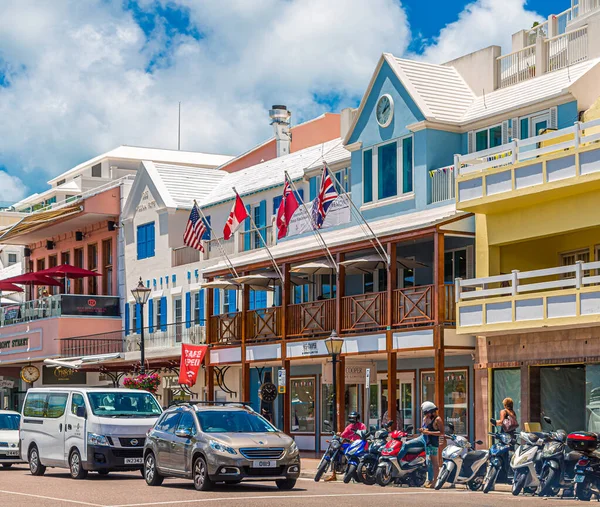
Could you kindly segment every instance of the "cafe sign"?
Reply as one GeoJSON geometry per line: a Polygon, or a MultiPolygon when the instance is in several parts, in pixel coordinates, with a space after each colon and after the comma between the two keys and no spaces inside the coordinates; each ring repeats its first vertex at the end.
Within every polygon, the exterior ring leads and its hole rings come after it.
{"type": "Polygon", "coordinates": [[[116,317],[120,316],[119,307],[119,298],[110,296],[76,295],[63,295],[61,301],[61,311],[62,315],[82,316],[93,316],[116,317]]]}
{"type": "Polygon", "coordinates": [[[87,381],[86,372],[75,369],[62,367],[44,366],[43,369],[43,385],[85,385],[87,381]]]}

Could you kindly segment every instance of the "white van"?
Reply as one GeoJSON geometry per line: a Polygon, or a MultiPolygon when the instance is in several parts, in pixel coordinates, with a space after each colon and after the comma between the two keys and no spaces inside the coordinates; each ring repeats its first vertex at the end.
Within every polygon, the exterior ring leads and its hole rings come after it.
{"type": "Polygon", "coordinates": [[[28,461],[32,475],[43,475],[47,467],[69,468],[72,478],[83,479],[90,470],[106,475],[111,471],[143,470],[143,449],[147,432],[163,411],[152,394],[142,390],[94,388],[32,388],[27,391],[20,426],[20,446],[22,459],[28,461]]]}

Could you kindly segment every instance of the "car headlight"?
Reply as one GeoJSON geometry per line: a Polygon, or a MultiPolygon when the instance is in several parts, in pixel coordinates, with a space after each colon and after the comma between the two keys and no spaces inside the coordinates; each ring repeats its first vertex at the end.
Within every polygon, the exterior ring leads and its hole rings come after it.
{"type": "Polygon", "coordinates": [[[110,444],[106,436],[93,433],[89,433],[88,432],[87,437],[88,444],[98,446],[109,446],[110,444]]]}
{"type": "Polygon", "coordinates": [[[295,441],[293,441],[289,448],[288,453],[293,455],[298,453],[298,449],[297,445],[295,441]]]}
{"type": "Polygon", "coordinates": [[[217,441],[211,439],[210,443],[210,447],[214,450],[219,452],[228,453],[233,455],[237,454],[236,450],[231,447],[217,441]]]}

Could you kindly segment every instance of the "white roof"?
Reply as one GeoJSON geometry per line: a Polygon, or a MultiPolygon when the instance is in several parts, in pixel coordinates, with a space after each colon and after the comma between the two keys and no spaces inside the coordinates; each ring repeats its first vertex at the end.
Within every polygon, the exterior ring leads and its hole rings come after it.
{"type": "Polygon", "coordinates": [[[208,207],[234,198],[233,186],[240,195],[246,195],[284,184],[286,170],[293,181],[302,178],[306,172],[321,165],[324,158],[328,165],[350,161],[350,154],[344,147],[340,138],[333,140],[320,144],[243,169],[226,175],[205,199],[200,202],[202,207],[208,207]]]}
{"type": "Polygon", "coordinates": [[[123,145],[84,162],[48,181],[49,184],[53,184],[60,180],[76,173],[80,170],[99,162],[107,158],[133,160],[151,160],[157,162],[177,164],[186,164],[203,167],[217,167],[225,163],[233,158],[232,156],[215,154],[174,150],[128,146],[123,145]]]}
{"type": "MultiPolygon", "coordinates": [[[[468,217],[472,214],[456,210],[455,204],[437,207],[402,215],[389,217],[368,222],[375,234],[380,237],[422,228],[434,225],[458,217],[468,217]]],[[[301,236],[297,238],[284,241],[270,248],[272,255],[276,258],[280,258],[317,250],[321,248],[314,235],[310,234],[301,236]]],[[[332,230],[323,229],[320,234],[329,248],[367,239],[360,225],[354,225],[349,227],[332,230]]],[[[236,267],[270,260],[268,255],[264,248],[255,250],[233,258],[232,261],[236,267]]],[[[228,265],[222,260],[218,263],[205,269],[202,273],[206,273],[228,269],[228,265]]]]}

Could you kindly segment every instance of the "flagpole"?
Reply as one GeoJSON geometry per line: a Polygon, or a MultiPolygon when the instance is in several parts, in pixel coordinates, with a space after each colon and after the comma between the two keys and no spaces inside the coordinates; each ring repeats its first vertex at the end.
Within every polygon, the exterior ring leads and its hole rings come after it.
{"type": "Polygon", "coordinates": [[[227,255],[221,242],[217,235],[214,234],[214,231],[211,226],[203,212],[201,208],[197,203],[195,199],[193,204],[197,207],[204,222],[211,232],[211,236],[216,240],[221,253],[226,260],[229,269],[234,276],[237,277],[239,276],[235,268],[228,255],[227,255]]]}
{"type": "MultiPolygon", "coordinates": [[[[250,220],[251,226],[256,231],[262,242],[267,252],[274,267],[276,272],[280,278],[283,287],[284,282],[284,277],[271,252],[262,234],[258,229],[254,220],[251,212],[247,214],[250,220]]],[[[236,195],[236,198],[240,196],[234,186],[232,188],[236,195]]]]}
{"type": "Polygon", "coordinates": [[[322,236],[318,227],[312,215],[309,211],[303,199],[300,195],[296,186],[290,177],[287,171],[285,171],[285,177],[292,187],[294,192],[297,199],[299,198],[303,208],[310,220],[312,225],[312,230],[317,240],[321,247],[326,253],[333,267],[336,271],[336,273],[340,271],[335,260],[325,241],[322,236]]]}

